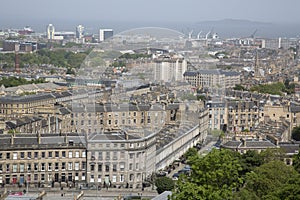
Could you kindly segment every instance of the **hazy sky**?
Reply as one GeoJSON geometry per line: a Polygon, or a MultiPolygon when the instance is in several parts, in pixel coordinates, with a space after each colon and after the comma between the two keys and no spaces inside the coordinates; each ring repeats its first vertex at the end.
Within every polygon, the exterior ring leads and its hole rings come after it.
{"type": "Polygon", "coordinates": [[[2,0],[0,12],[0,25],[8,21],[29,20],[33,19],[48,22],[52,20],[75,20],[79,21],[94,20],[101,20],[135,22],[147,21],[156,22],[195,22],[209,20],[215,20],[231,18],[236,19],[245,19],[266,22],[281,22],[300,23],[300,17],[299,12],[300,4],[300,0],[204,0],[113,0],[31,0],[2,0]]]}

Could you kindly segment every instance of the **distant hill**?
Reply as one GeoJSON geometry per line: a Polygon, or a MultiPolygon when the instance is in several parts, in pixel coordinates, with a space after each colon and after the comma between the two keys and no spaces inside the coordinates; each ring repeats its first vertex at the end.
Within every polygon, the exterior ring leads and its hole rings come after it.
{"type": "Polygon", "coordinates": [[[202,30],[204,34],[208,32],[208,31],[212,31],[218,33],[220,37],[248,37],[256,31],[256,37],[273,37],[284,36],[288,37],[295,34],[299,28],[283,24],[268,23],[241,19],[222,19],[224,20],[206,21],[200,21],[196,22],[192,28],[189,29],[195,29],[195,32],[202,30]]]}
{"type": "Polygon", "coordinates": [[[239,26],[267,26],[272,25],[272,23],[260,22],[248,20],[240,19],[223,19],[223,20],[205,21],[201,21],[196,23],[196,24],[201,25],[208,25],[215,26],[222,25],[239,26]]]}

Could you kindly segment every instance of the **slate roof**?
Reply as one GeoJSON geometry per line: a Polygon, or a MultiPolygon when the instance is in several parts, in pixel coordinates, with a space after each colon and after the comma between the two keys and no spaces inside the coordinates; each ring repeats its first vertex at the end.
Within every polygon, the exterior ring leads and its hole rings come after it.
{"type": "Polygon", "coordinates": [[[0,97],[0,103],[27,103],[37,101],[49,99],[54,99],[55,97],[51,94],[36,94],[34,95],[16,96],[6,96],[0,97]]]}
{"type": "Polygon", "coordinates": [[[72,134],[68,134],[68,136],[56,134],[41,134],[40,137],[40,143],[38,143],[38,139],[37,134],[16,134],[13,138],[13,144],[11,144],[12,142],[12,136],[8,134],[4,135],[0,135],[0,150],[12,149],[25,148],[57,148],[64,146],[67,148],[68,146],[65,141],[70,142],[68,141],[73,141],[74,146],[82,145],[80,146],[84,147],[84,144],[86,144],[85,136],[81,135],[72,134]]]}

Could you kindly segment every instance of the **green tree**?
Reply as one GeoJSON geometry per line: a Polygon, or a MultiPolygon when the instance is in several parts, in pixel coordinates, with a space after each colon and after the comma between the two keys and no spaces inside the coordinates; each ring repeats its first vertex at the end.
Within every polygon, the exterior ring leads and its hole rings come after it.
{"type": "Polygon", "coordinates": [[[276,191],[279,187],[280,188],[285,185],[288,181],[290,179],[297,175],[297,173],[294,169],[293,167],[285,165],[286,164],[281,161],[277,160],[274,160],[262,165],[261,166],[256,168],[251,172],[246,175],[245,187],[239,192],[242,197],[241,193],[247,194],[248,193],[254,193],[257,197],[261,199],[264,198],[271,193],[276,191]],[[243,191],[243,190],[247,190],[248,191],[243,191]]]}
{"type": "Polygon", "coordinates": [[[298,171],[299,174],[300,172],[300,151],[298,154],[294,155],[293,162],[293,166],[296,171],[298,171]]]}
{"type": "Polygon", "coordinates": [[[297,140],[295,141],[300,141],[300,126],[297,126],[293,128],[292,133],[292,139],[297,140]]]}
{"type": "Polygon", "coordinates": [[[165,191],[172,191],[174,188],[174,182],[171,178],[167,177],[158,177],[158,179],[157,177],[155,181],[155,185],[157,188],[157,192],[160,194],[164,192],[165,191]]]}
{"type": "Polygon", "coordinates": [[[283,149],[279,148],[269,148],[265,150],[260,153],[260,156],[261,154],[263,161],[264,159],[264,163],[267,163],[271,161],[278,160],[283,160],[285,156],[285,153],[283,149]]]}
{"type": "Polygon", "coordinates": [[[246,152],[247,153],[241,155],[241,165],[243,169],[242,174],[244,175],[249,172],[253,171],[256,167],[258,167],[264,163],[264,157],[256,151],[254,150],[250,150],[246,152]]]}
{"type": "Polygon", "coordinates": [[[188,160],[188,159],[198,155],[198,152],[196,148],[192,147],[193,148],[189,148],[185,154],[183,155],[184,159],[188,160]]]}
{"type": "Polygon", "coordinates": [[[275,95],[282,95],[282,92],[285,92],[285,88],[286,89],[284,84],[280,82],[276,82],[278,83],[266,84],[262,84],[254,86],[250,88],[250,91],[256,91],[260,93],[265,93],[275,95]]]}
{"type": "Polygon", "coordinates": [[[288,180],[288,182],[281,187],[277,188],[277,190],[265,196],[264,199],[273,199],[280,200],[284,199],[293,200],[300,199],[300,174],[298,174],[298,175],[288,180]]]}
{"type": "Polygon", "coordinates": [[[240,164],[240,155],[236,152],[228,150],[214,150],[204,157],[200,157],[194,156],[189,162],[192,168],[191,176],[184,176],[179,179],[177,183],[176,188],[172,197],[174,199],[228,199],[232,197],[234,191],[236,191],[243,182],[243,181],[240,175],[242,168],[240,164]]]}
{"type": "Polygon", "coordinates": [[[235,87],[233,89],[235,90],[246,91],[247,89],[241,85],[239,84],[235,85],[235,87]]]}

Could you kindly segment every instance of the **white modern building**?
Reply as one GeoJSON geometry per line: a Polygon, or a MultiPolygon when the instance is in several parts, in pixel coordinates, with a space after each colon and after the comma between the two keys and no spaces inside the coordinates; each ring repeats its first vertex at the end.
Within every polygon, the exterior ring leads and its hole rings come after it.
{"type": "Polygon", "coordinates": [[[183,75],[187,69],[187,61],[183,58],[162,58],[164,59],[159,59],[155,60],[155,75],[154,73],[155,78],[153,78],[157,81],[171,82],[172,81],[180,81],[184,80],[184,76],[183,75]]]}
{"type": "Polygon", "coordinates": [[[100,29],[99,32],[99,42],[103,42],[103,41],[108,39],[109,38],[113,37],[113,29],[100,29]]]}
{"type": "Polygon", "coordinates": [[[47,31],[46,29],[47,33],[47,39],[50,40],[54,39],[55,32],[55,28],[53,24],[49,24],[47,27],[47,31]]]}
{"type": "Polygon", "coordinates": [[[79,39],[83,38],[84,34],[84,27],[82,25],[78,25],[76,28],[76,38],[79,39]]]}

